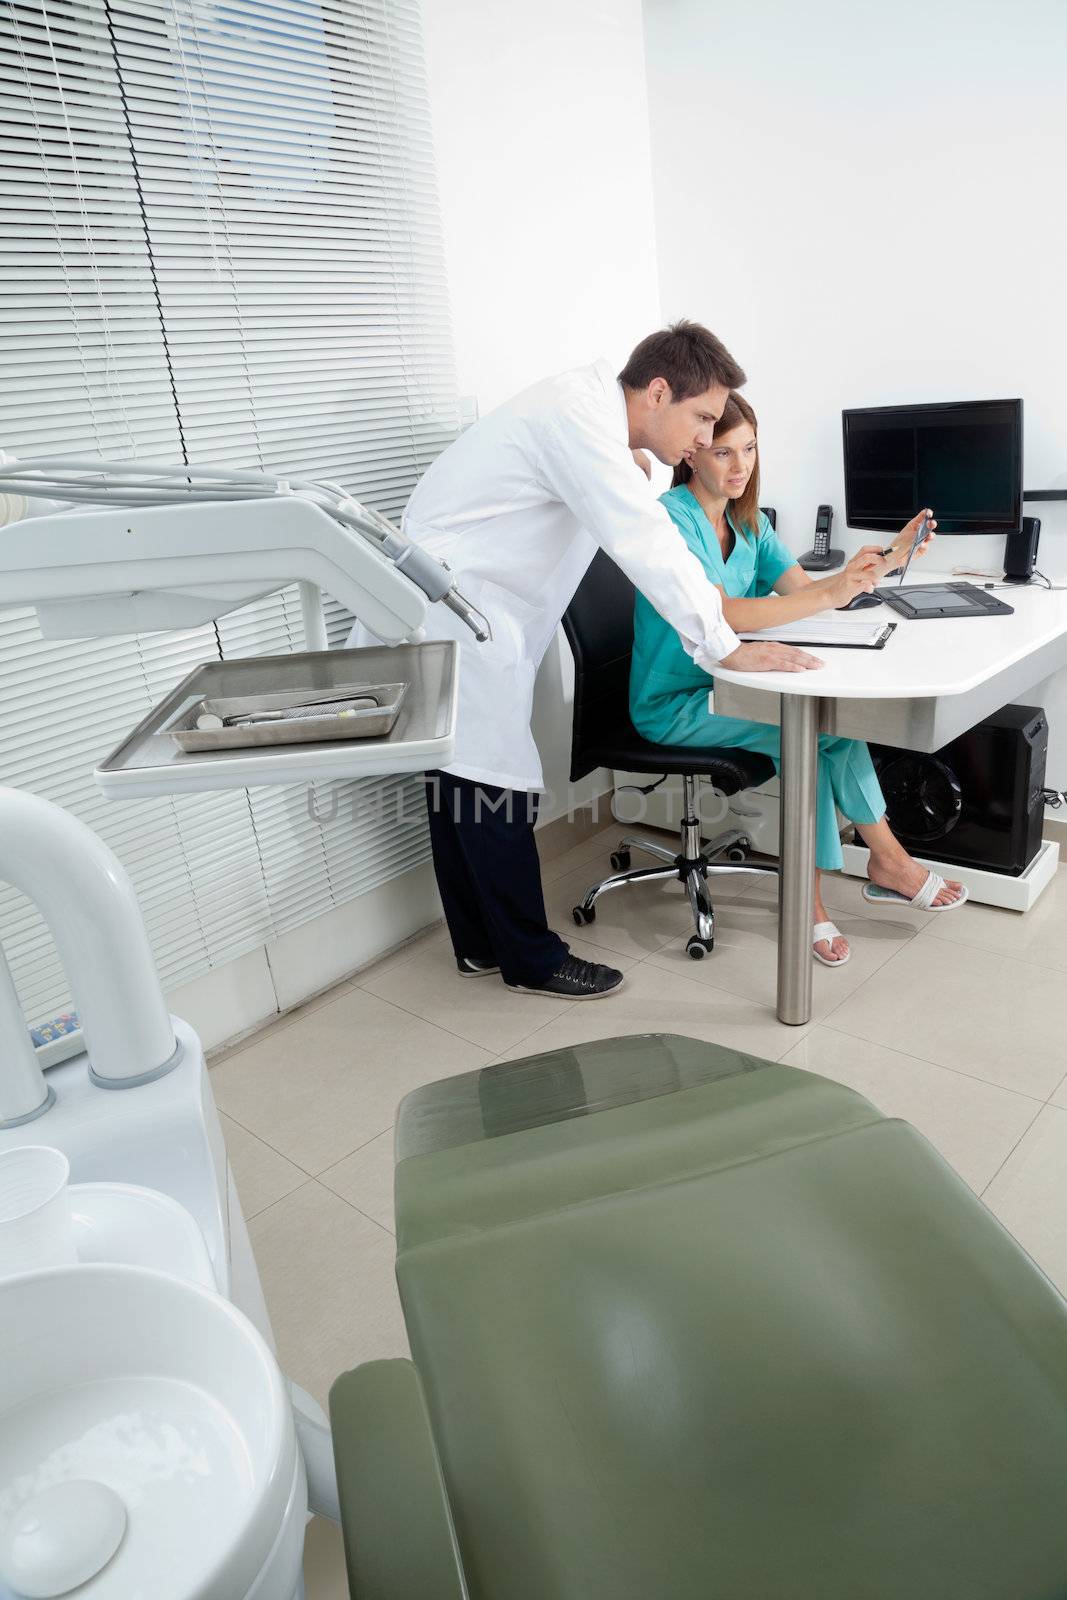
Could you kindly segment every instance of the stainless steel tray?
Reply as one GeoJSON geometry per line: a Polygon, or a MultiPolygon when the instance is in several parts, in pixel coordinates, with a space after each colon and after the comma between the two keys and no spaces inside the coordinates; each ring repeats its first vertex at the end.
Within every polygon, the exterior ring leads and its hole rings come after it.
{"type": "Polygon", "coordinates": [[[454,754],[460,648],[453,640],[420,643],[207,662],[186,676],[96,768],[95,778],[102,791],[113,799],[272,785],[297,785],[327,780],[424,771],[448,764],[454,754]],[[210,699],[333,692],[346,685],[371,686],[378,691],[402,681],[408,687],[391,732],[383,736],[194,751],[181,750],[171,735],[195,705],[210,699]]]}
{"type": "Polygon", "coordinates": [[[393,730],[407,691],[407,683],[371,684],[364,682],[339,684],[329,691],[291,690],[246,696],[205,698],[189,708],[169,730],[180,749],[189,752],[257,748],[341,739],[383,738],[393,730]],[[197,719],[204,712],[223,718],[283,710],[295,705],[348,697],[370,698],[374,705],[339,716],[317,717],[313,722],[301,718],[273,720],[262,724],[205,729],[197,728],[197,719]]]}

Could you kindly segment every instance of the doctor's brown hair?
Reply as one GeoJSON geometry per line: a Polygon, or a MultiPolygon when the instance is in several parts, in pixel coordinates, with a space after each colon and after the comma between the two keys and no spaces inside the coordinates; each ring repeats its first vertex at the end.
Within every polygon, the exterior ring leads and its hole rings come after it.
{"type": "Polygon", "coordinates": [[[746,382],[745,373],[716,336],[700,324],[684,319],[645,338],[633,351],[618,377],[624,387],[636,391],[646,389],[655,378],[663,378],[670,388],[674,403],[699,395],[716,386],[736,389],[746,382]]]}
{"type": "MultiPolygon", "coordinates": [[[[728,502],[734,528],[749,537],[757,537],[759,526],[759,449],[757,442],[756,461],[742,496],[728,502]]],[[[746,423],[758,434],[757,416],[747,400],[732,392],[727,400],[723,413],[714,430],[713,443],[736,428],[746,423]]],[[[692,468],[683,460],[673,469],[672,488],[689,482],[692,477],[692,468]]]]}

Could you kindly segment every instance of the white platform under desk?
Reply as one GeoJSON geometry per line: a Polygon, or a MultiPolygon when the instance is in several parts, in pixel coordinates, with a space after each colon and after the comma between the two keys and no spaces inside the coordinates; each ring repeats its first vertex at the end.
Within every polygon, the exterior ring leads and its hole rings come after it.
{"type": "MultiPolygon", "coordinates": [[[[883,650],[826,649],[822,670],[800,674],[741,673],[719,668],[715,674],[715,709],[718,714],[782,724],[782,865],[779,909],[778,1016],[784,1023],[805,1024],[811,1017],[813,900],[817,734],[828,733],[933,753],[1003,705],[1018,698],[1067,663],[1067,593],[1035,585],[996,591],[1015,610],[1012,615],[909,621],[886,607],[858,612],[864,620],[895,620],[896,631],[883,650]]],[[[922,570],[908,576],[913,583],[953,582],[949,574],[922,570]]]]}

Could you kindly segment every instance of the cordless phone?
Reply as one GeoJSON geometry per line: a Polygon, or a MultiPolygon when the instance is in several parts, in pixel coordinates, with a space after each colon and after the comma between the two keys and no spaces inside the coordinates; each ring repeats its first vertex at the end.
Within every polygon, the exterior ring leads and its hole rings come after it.
{"type": "Polygon", "coordinates": [[[799,557],[799,564],[807,571],[824,571],[842,564],[845,552],[830,548],[830,537],[833,518],[833,509],[831,505],[823,504],[818,507],[812,549],[799,557]]]}

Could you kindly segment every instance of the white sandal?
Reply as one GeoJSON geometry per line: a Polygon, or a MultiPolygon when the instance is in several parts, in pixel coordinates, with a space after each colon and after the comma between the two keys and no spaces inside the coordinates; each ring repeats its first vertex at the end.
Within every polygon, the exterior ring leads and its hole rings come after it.
{"type": "Polygon", "coordinates": [[[851,948],[842,959],[829,958],[822,955],[813,947],[824,940],[832,946],[834,939],[844,937],[834,923],[830,921],[823,921],[815,924],[813,928],[813,946],[812,953],[816,961],[828,967],[839,967],[845,965],[851,958],[851,948]]]}
{"type": "Polygon", "coordinates": [[[932,904],[946,884],[944,877],[930,869],[922,886],[915,896],[910,899],[904,894],[870,882],[865,883],[861,891],[862,897],[869,903],[901,902],[915,909],[935,913],[951,911],[960,908],[968,898],[967,888],[961,884],[958,898],[941,905],[932,904]]]}

